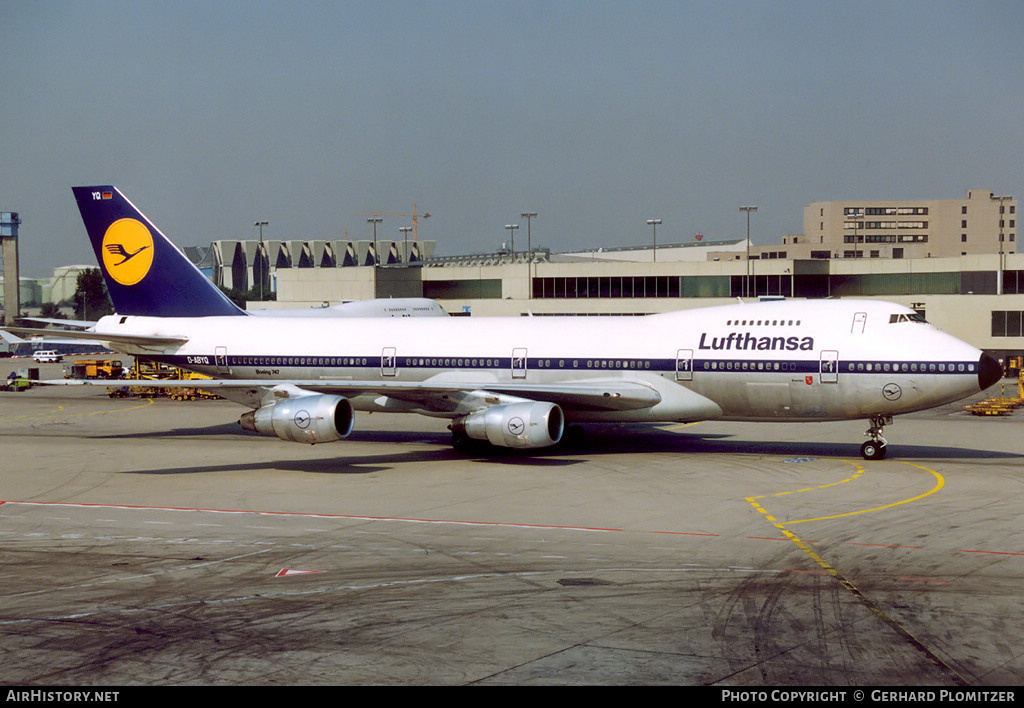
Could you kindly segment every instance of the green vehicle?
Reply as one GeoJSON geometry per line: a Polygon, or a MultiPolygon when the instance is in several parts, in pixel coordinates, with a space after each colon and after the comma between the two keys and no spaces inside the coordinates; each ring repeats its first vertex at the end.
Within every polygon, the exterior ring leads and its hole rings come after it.
{"type": "Polygon", "coordinates": [[[12,373],[12,375],[8,377],[3,385],[0,385],[0,390],[18,392],[27,390],[32,386],[32,382],[30,379],[18,377],[12,373]]]}

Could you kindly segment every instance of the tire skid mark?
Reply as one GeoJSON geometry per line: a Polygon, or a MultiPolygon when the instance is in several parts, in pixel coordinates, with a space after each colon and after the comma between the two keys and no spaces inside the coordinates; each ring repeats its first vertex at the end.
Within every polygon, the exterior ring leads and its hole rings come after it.
{"type": "MultiPolygon", "coordinates": [[[[864,606],[873,615],[894,631],[955,683],[961,686],[969,685],[967,680],[920,641],[905,627],[887,613],[811,547],[808,541],[803,540],[787,528],[788,525],[838,518],[882,510],[919,500],[937,492],[944,486],[944,480],[940,474],[928,468],[912,463],[900,462],[904,464],[929,472],[937,479],[937,485],[927,492],[912,498],[890,504],[843,514],[781,522],[756,500],[781,496],[792,492],[746,497],[748,502],[787,539],[793,543],[826,573],[832,577],[864,606]]],[[[809,491],[852,481],[862,475],[865,469],[857,463],[850,462],[859,468],[857,474],[843,481],[807,489],[809,491]]]]}

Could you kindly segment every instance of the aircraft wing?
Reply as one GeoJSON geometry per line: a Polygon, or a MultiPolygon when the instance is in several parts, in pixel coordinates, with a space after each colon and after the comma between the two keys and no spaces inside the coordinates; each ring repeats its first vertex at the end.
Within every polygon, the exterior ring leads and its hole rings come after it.
{"type": "Polygon", "coordinates": [[[364,395],[382,396],[437,412],[449,412],[481,409],[504,401],[498,397],[505,397],[554,403],[568,410],[609,411],[635,410],[652,406],[661,401],[661,394],[644,383],[622,379],[589,380],[550,384],[534,384],[510,382],[454,380],[411,382],[331,380],[321,379],[284,381],[213,379],[191,380],[62,380],[40,380],[43,385],[135,385],[166,388],[201,388],[220,393],[226,398],[256,407],[275,398],[287,398],[316,393],[328,393],[348,398],[364,395]]]}
{"type": "Polygon", "coordinates": [[[653,388],[641,383],[627,380],[579,381],[551,384],[533,384],[509,382],[460,381],[453,379],[444,381],[406,382],[341,382],[311,381],[294,384],[299,388],[320,393],[331,393],[348,397],[356,395],[377,394],[441,411],[465,400],[467,395],[479,400],[479,408],[499,402],[487,400],[487,393],[524,399],[554,403],[571,410],[632,410],[649,407],[659,402],[662,397],[653,388]]]}
{"type": "Polygon", "coordinates": [[[75,330],[5,326],[4,330],[17,335],[38,336],[49,338],[80,339],[103,342],[127,344],[137,346],[158,348],[183,344],[188,341],[188,337],[180,336],[148,335],[118,334],[108,334],[85,330],[75,330]]]}

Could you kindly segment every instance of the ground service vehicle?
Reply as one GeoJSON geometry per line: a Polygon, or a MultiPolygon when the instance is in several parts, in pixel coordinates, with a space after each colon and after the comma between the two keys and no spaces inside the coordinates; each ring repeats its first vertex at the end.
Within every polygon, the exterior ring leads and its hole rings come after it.
{"type": "Polygon", "coordinates": [[[32,354],[33,360],[40,363],[53,362],[60,362],[63,358],[61,354],[53,350],[38,350],[32,354]]]}
{"type": "Polygon", "coordinates": [[[87,379],[99,378],[106,379],[121,378],[124,372],[122,361],[115,359],[103,359],[99,360],[75,360],[64,378],[87,379]]]}

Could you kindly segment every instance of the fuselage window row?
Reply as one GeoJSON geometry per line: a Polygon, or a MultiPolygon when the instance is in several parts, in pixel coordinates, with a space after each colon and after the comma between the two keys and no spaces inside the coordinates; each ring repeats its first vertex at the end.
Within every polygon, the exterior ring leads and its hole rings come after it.
{"type": "Polygon", "coordinates": [[[901,373],[914,372],[941,373],[954,373],[975,372],[975,364],[967,363],[927,363],[923,362],[917,363],[856,363],[850,362],[847,366],[848,371],[867,372],[897,372],[901,373]]]}
{"type": "Polygon", "coordinates": [[[725,326],[801,326],[801,321],[799,320],[728,320],[725,326]]]}

